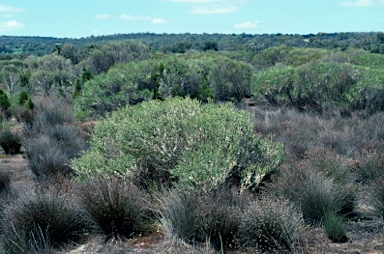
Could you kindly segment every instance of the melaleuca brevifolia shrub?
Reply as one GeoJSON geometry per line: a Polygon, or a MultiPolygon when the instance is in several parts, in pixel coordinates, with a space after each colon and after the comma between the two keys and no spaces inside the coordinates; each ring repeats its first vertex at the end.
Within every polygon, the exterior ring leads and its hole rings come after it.
{"type": "Polygon", "coordinates": [[[262,201],[256,201],[247,208],[242,215],[240,226],[240,231],[242,238],[246,242],[246,246],[254,246],[264,253],[294,253],[299,249],[301,234],[303,227],[303,220],[299,210],[296,207],[285,202],[269,200],[262,201]]]}
{"type": "Polygon", "coordinates": [[[0,131],[0,145],[3,149],[6,154],[18,154],[20,150],[22,144],[21,140],[21,136],[19,134],[12,132],[8,129],[5,129],[0,131]]]}
{"type": "MultiPolygon", "coordinates": [[[[61,248],[67,244],[81,243],[86,238],[86,234],[89,230],[89,222],[85,213],[77,204],[69,194],[65,194],[61,192],[54,192],[50,191],[40,192],[41,191],[22,196],[7,206],[3,212],[2,223],[3,238],[7,243],[5,247],[13,249],[19,248],[13,244],[22,244],[18,247],[27,247],[39,248],[39,241],[41,240],[43,244],[48,244],[55,248],[61,248]],[[33,241],[38,241],[37,246],[33,241]],[[41,235],[36,235],[37,232],[41,235]]],[[[19,250],[21,254],[24,250],[19,250]]]]}
{"type": "Polygon", "coordinates": [[[142,229],[146,219],[146,215],[149,209],[148,202],[146,199],[146,195],[130,182],[123,179],[114,178],[106,179],[99,178],[83,184],[80,189],[79,197],[80,196],[81,203],[90,216],[91,219],[96,226],[108,239],[111,238],[117,239],[121,237],[131,237],[142,229]]]}
{"type": "Polygon", "coordinates": [[[248,206],[250,199],[246,192],[241,193],[238,189],[219,188],[208,192],[200,190],[185,190],[179,191],[175,190],[164,194],[160,199],[160,219],[167,238],[172,239],[180,239],[188,243],[203,243],[207,242],[217,250],[223,251],[226,249],[236,248],[240,246],[239,226],[243,209],[248,206]]]}
{"type": "Polygon", "coordinates": [[[176,98],[161,101],[152,101],[133,106],[129,106],[116,112],[95,126],[93,137],[90,143],[91,147],[81,158],[74,159],[71,164],[80,179],[85,179],[93,176],[106,175],[115,173],[125,175],[140,185],[148,188],[152,186],[171,185],[196,188],[204,187],[212,188],[226,182],[230,176],[236,176],[240,180],[237,184],[245,188],[255,188],[265,175],[276,169],[283,160],[284,154],[281,144],[272,142],[268,139],[263,139],[252,133],[252,123],[248,112],[235,109],[231,103],[217,105],[210,103],[202,105],[196,100],[176,98]]]}

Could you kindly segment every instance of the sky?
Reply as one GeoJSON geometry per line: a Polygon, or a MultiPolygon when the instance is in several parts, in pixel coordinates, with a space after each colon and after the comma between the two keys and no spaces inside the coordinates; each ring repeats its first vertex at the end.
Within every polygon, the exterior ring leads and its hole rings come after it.
{"type": "Polygon", "coordinates": [[[182,33],[261,34],[309,34],[343,32],[373,32],[384,31],[384,0],[59,0],[0,0],[0,35],[56,37],[61,38],[78,38],[92,36],[146,32],[155,33],[182,33]]]}

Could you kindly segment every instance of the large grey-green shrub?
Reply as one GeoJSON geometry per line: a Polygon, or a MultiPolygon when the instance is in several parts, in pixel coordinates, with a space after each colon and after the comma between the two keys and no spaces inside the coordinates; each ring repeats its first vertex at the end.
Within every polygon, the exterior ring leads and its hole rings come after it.
{"type": "Polygon", "coordinates": [[[123,175],[147,187],[165,185],[169,186],[214,187],[225,183],[230,179],[236,184],[240,185],[244,188],[255,188],[264,176],[274,170],[282,162],[284,155],[281,144],[271,142],[269,139],[263,139],[252,133],[252,123],[248,112],[235,109],[231,103],[217,105],[212,103],[202,104],[195,100],[189,99],[174,98],[161,101],[151,101],[142,103],[135,106],[130,106],[115,112],[95,126],[94,132],[91,142],[91,149],[80,158],[72,161],[72,166],[81,180],[95,176],[114,174],[123,175]]]}

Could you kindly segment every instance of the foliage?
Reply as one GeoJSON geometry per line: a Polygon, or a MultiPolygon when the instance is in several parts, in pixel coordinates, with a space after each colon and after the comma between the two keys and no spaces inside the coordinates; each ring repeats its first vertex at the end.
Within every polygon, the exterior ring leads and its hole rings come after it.
{"type": "Polygon", "coordinates": [[[142,192],[131,183],[127,182],[122,179],[112,178],[110,179],[97,179],[83,184],[80,191],[81,203],[90,216],[95,225],[109,238],[119,239],[121,237],[131,237],[135,232],[139,232],[143,225],[145,218],[145,214],[148,209],[146,198],[144,193],[142,192]]]}
{"type": "Polygon", "coordinates": [[[1,89],[0,90],[0,109],[3,111],[7,110],[10,106],[11,104],[9,99],[6,93],[1,89]]]}
{"type": "Polygon", "coordinates": [[[11,132],[9,129],[5,129],[0,131],[0,145],[3,149],[6,154],[18,154],[20,150],[21,146],[21,137],[19,134],[11,132]]]}
{"type": "MultiPolygon", "coordinates": [[[[89,70],[92,75],[97,75],[108,70],[111,67],[116,64],[127,63],[134,60],[141,60],[149,58],[150,54],[148,47],[140,43],[132,41],[120,42],[112,42],[102,46],[100,48],[93,50],[90,54],[87,59],[87,70],[89,70]]],[[[85,78],[84,82],[89,76],[89,74],[86,74],[85,78]]]]}
{"type": "Polygon", "coordinates": [[[256,201],[247,208],[242,216],[240,227],[241,234],[247,242],[246,246],[254,246],[264,253],[294,253],[294,251],[298,249],[301,236],[301,232],[303,228],[303,220],[299,210],[293,206],[281,201],[278,202],[270,200],[266,201],[256,201]]]}
{"type": "Polygon", "coordinates": [[[170,96],[189,96],[192,98],[197,98],[205,102],[213,97],[217,101],[239,101],[244,97],[250,95],[250,85],[252,77],[252,70],[250,66],[244,63],[229,59],[224,57],[214,56],[209,53],[204,54],[194,54],[188,57],[162,56],[150,60],[133,62],[112,68],[106,73],[96,76],[91,80],[83,85],[81,92],[76,98],[74,102],[75,111],[79,117],[93,117],[96,115],[104,115],[128,104],[133,105],[146,100],[155,99],[163,99],[170,96]]]}
{"type": "Polygon", "coordinates": [[[252,125],[249,114],[244,111],[235,110],[231,104],[222,104],[218,106],[211,103],[201,105],[198,101],[187,98],[176,98],[163,101],[152,101],[133,106],[129,106],[114,113],[109,117],[95,126],[94,133],[91,142],[91,148],[83,157],[73,160],[71,165],[81,180],[96,175],[106,175],[116,173],[128,176],[141,185],[147,186],[158,185],[172,185],[213,188],[226,182],[230,176],[237,176],[240,180],[237,184],[245,188],[255,188],[264,176],[278,167],[283,159],[283,151],[281,145],[259,137],[252,133],[252,125]]]}
{"type": "Polygon", "coordinates": [[[383,110],[384,78],[382,70],[352,65],[344,63],[313,61],[295,68],[288,66],[275,66],[257,74],[254,79],[252,87],[252,93],[255,97],[260,99],[264,98],[270,103],[276,105],[287,105],[296,107],[302,110],[306,108],[312,108],[322,112],[330,102],[340,108],[360,109],[364,109],[371,113],[375,112],[379,110],[383,110]]]}
{"type": "Polygon", "coordinates": [[[42,57],[36,60],[36,64],[35,68],[32,72],[30,80],[31,85],[32,89],[36,92],[41,92],[45,95],[52,94],[57,94],[61,96],[65,96],[70,90],[72,85],[74,85],[75,75],[74,68],[70,60],[56,54],[50,54],[42,57]]]}
{"type": "MultiPolygon", "coordinates": [[[[41,233],[40,237],[49,242],[50,245],[56,248],[59,248],[66,244],[73,243],[79,243],[87,236],[85,235],[89,223],[83,211],[79,209],[70,197],[71,196],[61,193],[49,191],[45,192],[38,192],[35,194],[30,194],[21,197],[5,208],[2,220],[2,229],[4,237],[8,241],[17,243],[21,238],[27,246],[33,243],[37,228],[41,233]]],[[[13,246],[9,242],[7,246],[13,246]]]]}
{"type": "Polygon", "coordinates": [[[24,105],[26,102],[30,97],[29,98],[29,93],[26,91],[22,90],[19,94],[17,98],[17,104],[20,105],[24,105]]]}

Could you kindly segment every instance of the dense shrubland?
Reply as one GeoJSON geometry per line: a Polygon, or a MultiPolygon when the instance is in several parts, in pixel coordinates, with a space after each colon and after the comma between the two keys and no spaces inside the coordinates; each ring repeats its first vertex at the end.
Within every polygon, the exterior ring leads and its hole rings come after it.
{"type": "MultiPolygon", "coordinates": [[[[165,239],[162,247],[170,254],[192,249],[191,253],[204,252],[310,253],[321,251],[308,238],[310,233],[321,228],[330,241],[337,243],[354,242],[351,226],[369,219],[377,226],[370,234],[382,232],[381,221],[384,215],[384,145],[384,60],[380,33],[364,34],[273,35],[269,36],[235,35],[176,35],[171,39],[165,35],[141,34],[142,42],[125,41],[106,43],[110,38],[89,38],[76,41],[67,40],[65,45],[56,45],[46,53],[46,46],[26,45],[22,48],[37,55],[10,55],[12,44],[6,46],[0,62],[0,105],[1,109],[0,144],[5,152],[0,158],[10,158],[19,152],[23,153],[34,184],[26,191],[13,186],[14,172],[0,168],[0,226],[1,251],[5,253],[52,253],[73,248],[95,235],[102,235],[105,241],[146,236],[161,232],[165,239]],[[93,44],[83,45],[88,40],[93,44]],[[370,207],[369,212],[361,208],[370,207]]],[[[123,34],[110,37],[123,39],[123,34]]]]}

